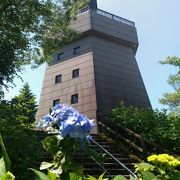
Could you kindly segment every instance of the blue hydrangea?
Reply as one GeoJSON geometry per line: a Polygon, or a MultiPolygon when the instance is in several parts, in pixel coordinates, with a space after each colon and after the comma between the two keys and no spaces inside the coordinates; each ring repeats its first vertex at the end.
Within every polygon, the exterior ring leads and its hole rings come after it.
{"type": "Polygon", "coordinates": [[[58,104],[52,108],[52,110],[51,114],[47,115],[42,119],[38,125],[38,127],[45,128],[54,124],[59,127],[59,132],[62,137],[66,137],[68,135],[75,138],[84,138],[89,135],[90,132],[94,127],[95,126],[93,120],[90,120],[85,116],[81,114],[76,110],[70,106],[63,104],[58,104]]]}
{"type": "Polygon", "coordinates": [[[53,117],[51,115],[47,115],[37,124],[37,128],[47,128],[53,121],[53,117]]]}

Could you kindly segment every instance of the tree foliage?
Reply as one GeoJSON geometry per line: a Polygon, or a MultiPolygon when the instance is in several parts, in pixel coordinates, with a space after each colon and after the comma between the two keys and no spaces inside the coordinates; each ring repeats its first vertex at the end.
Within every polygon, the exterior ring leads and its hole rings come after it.
{"type": "MultiPolygon", "coordinates": [[[[43,155],[44,152],[43,147],[40,141],[37,137],[37,133],[32,129],[26,126],[22,126],[22,124],[19,119],[18,113],[19,111],[19,107],[17,107],[10,102],[6,101],[1,101],[0,104],[0,132],[3,138],[4,142],[5,143],[7,152],[11,160],[12,164],[11,168],[12,172],[16,177],[16,179],[22,180],[27,179],[31,179],[32,175],[30,171],[26,171],[30,167],[38,168],[39,165],[36,162],[40,161],[41,157],[40,155],[44,156],[43,155]]],[[[0,158],[2,155],[1,150],[0,152],[0,158]]]]}
{"type": "Polygon", "coordinates": [[[22,124],[28,126],[32,124],[35,120],[35,116],[37,111],[37,107],[35,95],[31,92],[30,87],[28,83],[25,83],[21,90],[19,95],[14,97],[11,101],[11,104],[17,109],[17,113],[18,119],[22,124]]]}
{"type": "Polygon", "coordinates": [[[0,1],[0,86],[7,86],[9,82],[12,83],[14,77],[18,75],[22,70],[24,65],[31,64],[34,68],[34,66],[39,65],[45,61],[50,61],[52,53],[53,53],[58,49],[71,40],[76,37],[77,33],[73,30],[69,26],[72,19],[77,13],[79,8],[83,7],[89,3],[89,0],[32,0],[18,0],[14,1],[10,0],[0,1]]]}
{"type": "Polygon", "coordinates": [[[172,65],[178,68],[178,70],[176,74],[172,75],[169,76],[168,83],[173,87],[174,91],[175,92],[170,93],[166,93],[162,96],[164,97],[160,99],[160,103],[164,104],[169,106],[171,111],[175,112],[180,115],[180,58],[175,56],[173,57],[168,57],[163,61],[159,62],[162,64],[167,64],[172,65]]]}
{"type": "Polygon", "coordinates": [[[115,123],[119,123],[125,127],[126,127],[141,135],[145,138],[156,144],[157,144],[166,149],[172,152],[179,154],[180,152],[180,117],[175,115],[169,115],[168,116],[167,111],[161,111],[149,109],[139,109],[133,106],[127,107],[123,104],[120,105],[120,106],[112,110],[112,113],[110,114],[107,122],[109,127],[114,127],[115,123]]]}

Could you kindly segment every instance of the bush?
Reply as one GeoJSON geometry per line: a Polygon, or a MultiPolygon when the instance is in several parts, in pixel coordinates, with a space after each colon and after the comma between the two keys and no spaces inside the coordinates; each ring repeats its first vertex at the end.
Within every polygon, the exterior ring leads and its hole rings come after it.
{"type": "Polygon", "coordinates": [[[178,168],[180,165],[180,161],[172,156],[171,156],[167,154],[161,154],[157,155],[152,155],[147,158],[147,159],[149,163],[144,163],[146,162],[136,164],[135,167],[136,171],[138,175],[139,179],[146,180],[153,180],[151,179],[158,180],[179,180],[180,178],[180,172],[178,169],[178,168]]]}
{"type": "Polygon", "coordinates": [[[145,138],[153,142],[174,153],[180,154],[180,117],[171,115],[168,115],[166,111],[161,111],[149,109],[139,109],[135,107],[129,106],[131,107],[125,107],[125,105],[121,104],[120,106],[115,109],[113,109],[111,114],[109,115],[110,119],[109,123],[115,123],[119,122],[119,123],[141,135],[145,138]]]}

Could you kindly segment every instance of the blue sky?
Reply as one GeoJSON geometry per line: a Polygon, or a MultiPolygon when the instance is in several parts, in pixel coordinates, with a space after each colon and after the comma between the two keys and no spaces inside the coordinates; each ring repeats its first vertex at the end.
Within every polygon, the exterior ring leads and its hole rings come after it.
{"type": "MultiPolygon", "coordinates": [[[[176,73],[176,69],[168,65],[164,66],[161,65],[157,62],[161,60],[170,55],[175,56],[173,55],[180,56],[180,1],[178,0],[98,0],[98,7],[101,9],[130,20],[134,21],[137,29],[139,41],[139,47],[136,56],[137,61],[152,105],[154,109],[157,108],[161,109],[165,107],[158,103],[158,99],[161,98],[164,92],[170,92],[174,90],[167,84],[167,79],[170,73],[176,73]]],[[[45,68],[45,64],[35,70],[31,70],[28,66],[22,76],[25,82],[29,82],[33,93],[34,93],[39,101],[40,94],[42,85],[45,68]]],[[[15,83],[17,86],[6,93],[6,98],[11,98],[18,93],[23,84],[22,80],[15,79],[15,83]]]]}

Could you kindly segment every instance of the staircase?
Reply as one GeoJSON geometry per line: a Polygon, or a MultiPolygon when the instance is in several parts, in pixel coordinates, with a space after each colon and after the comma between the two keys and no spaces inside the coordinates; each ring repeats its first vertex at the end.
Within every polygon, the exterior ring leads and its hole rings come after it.
{"type": "MultiPolygon", "coordinates": [[[[124,148],[118,148],[118,150],[117,151],[116,144],[112,139],[106,137],[104,134],[100,133],[98,134],[92,134],[92,139],[89,146],[99,154],[104,154],[104,160],[102,161],[97,161],[91,156],[85,152],[79,152],[74,155],[74,161],[77,162],[82,163],[84,168],[84,174],[96,177],[98,177],[105,172],[104,177],[111,179],[115,176],[118,175],[122,175],[126,177],[128,179],[130,178],[130,174],[135,177],[134,173],[133,175],[134,169],[134,163],[138,163],[137,159],[133,158],[132,157],[130,153],[124,148]]],[[[43,140],[48,135],[44,132],[38,132],[38,136],[39,140],[43,140]]],[[[50,162],[52,159],[50,158],[52,157],[47,154],[42,159],[42,161],[50,162]]],[[[40,165],[41,162],[36,162],[40,165]]]]}
{"type": "Polygon", "coordinates": [[[96,177],[98,177],[105,172],[104,177],[111,179],[115,176],[118,175],[122,175],[126,177],[128,179],[130,178],[130,174],[131,172],[134,177],[136,176],[133,174],[134,170],[134,163],[137,163],[137,160],[130,157],[130,154],[123,149],[122,151],[118,150],[117,149],[115,143],[112,139],[110,139],[103,134],[99,133],[100,134],[92,134],[92,139],[90,143],[90,147],[96,151],[98,153],[103,154],[105,155],[104,160],[103,162],[98,162],[92,157],[86,153],[78,154],[77,153],[74,160],[83,164],[84,166],[84,172],[86,175],[90,175],[96,177]],[[108,152],[110,153],[108,155],[107,151],[108,152]]]}

